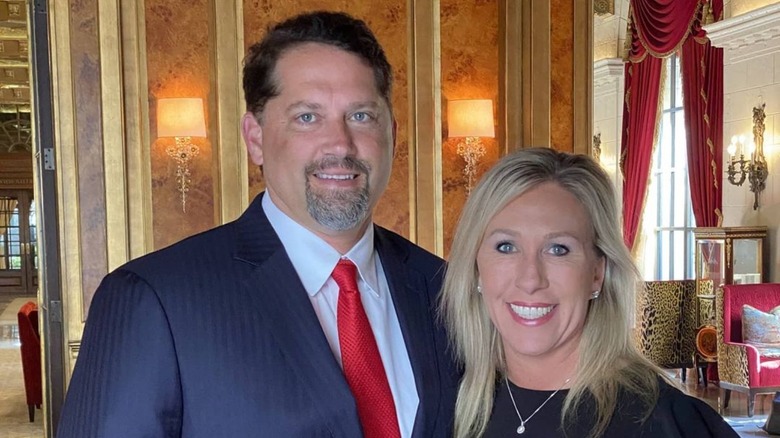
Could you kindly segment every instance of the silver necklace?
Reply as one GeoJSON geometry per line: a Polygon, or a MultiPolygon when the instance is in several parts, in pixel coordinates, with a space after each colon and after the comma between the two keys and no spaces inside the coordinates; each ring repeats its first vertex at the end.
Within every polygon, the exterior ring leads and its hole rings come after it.
{"type": "Polygon", "coordinates": [[[538,411],[568,383],[572,378],[567,379],[562,385],[561,387],[556,390],[538,407],[524,420],[519,412],[518,408],[514,399],[507,377],[505,375],[505,382],[514,408],[517,415],[520,420],[520,424],[516,430],[518,435],[522,434],[526,431],[525,425],[538,411]]]}

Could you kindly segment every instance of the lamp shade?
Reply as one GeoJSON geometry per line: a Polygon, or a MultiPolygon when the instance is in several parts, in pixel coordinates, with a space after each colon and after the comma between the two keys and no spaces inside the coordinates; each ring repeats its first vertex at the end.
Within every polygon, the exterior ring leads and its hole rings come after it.
{"type": "Polygon", "coordinates": [[[494,137],[495,133],[494,129],[493,108],[492,100],[488,99],[478,99],[474,100],[452,100],[448,102],[448,137],[494,137]]]}
{"type": "Polygon", "coordinates": [[[204,118],[203,101],[201,98],[163,98],[158,100],[157,105],[157,133],[158,137],[206,137],[205,116],[204,118]]]}

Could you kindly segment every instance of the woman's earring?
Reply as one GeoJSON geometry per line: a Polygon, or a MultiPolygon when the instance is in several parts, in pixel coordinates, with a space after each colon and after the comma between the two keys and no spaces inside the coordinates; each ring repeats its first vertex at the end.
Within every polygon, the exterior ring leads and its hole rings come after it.
{"type": "Polygon", "coordinates": [[[476,289],[478,294],[482,294],[482,288],[481,281],[482,280],[478,281],[478,284],[476,289]]]}
{"type": "Polygon", "coordinates": [[[600,290],[596,290],[590,294],[590,299],[596,299],[598,298],[600,294],[600,290]]]}

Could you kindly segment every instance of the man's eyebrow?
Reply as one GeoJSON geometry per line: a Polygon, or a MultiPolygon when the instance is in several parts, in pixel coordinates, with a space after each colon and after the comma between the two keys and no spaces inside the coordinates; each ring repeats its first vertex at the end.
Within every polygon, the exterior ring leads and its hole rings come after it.
{"type": "Polygon", "coordinates": [[[350,109],[363,108],[368,108],[375,109],[380,107],[382,105],[376,101],[372,100],[369,100],[365,101],[361,101],[350,104],[349,107],[350,109]]]}
{"type": "Polygon", "coordinates": [[[303,100],[299,100],[287,106],[286,111],[288,112],[299,109],[309,109],[314,110],[322,108],[322,105],[312,102],[303,100]]]}

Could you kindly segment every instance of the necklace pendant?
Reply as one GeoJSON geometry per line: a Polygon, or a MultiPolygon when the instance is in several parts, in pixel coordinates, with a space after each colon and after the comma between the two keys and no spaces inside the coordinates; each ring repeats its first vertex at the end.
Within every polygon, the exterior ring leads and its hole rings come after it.
{"type": "Polygon", "coordinates": [[[524,433],[525,432],[525,428],[524,423],[521,423],[516,430],[517,434],[520,435],[524,433]]]}

